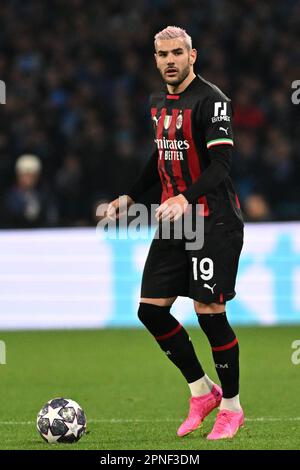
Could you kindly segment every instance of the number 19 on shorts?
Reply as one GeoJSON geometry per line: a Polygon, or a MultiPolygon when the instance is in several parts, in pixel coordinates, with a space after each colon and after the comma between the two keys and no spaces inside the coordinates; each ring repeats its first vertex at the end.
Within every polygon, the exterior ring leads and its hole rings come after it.
{"type": "Polygon", "coordinates": [[[214,273],[214,269],[213,260],[207,257],[200,260],[199,264],[198,266],[198,260],[196,257],[192,257],[193,269],[193,274],[194,280],[198,281],[198,267],[199,265],[200,276],[201,280],[207,281],[211,279],[213,277],[214,273]]]}

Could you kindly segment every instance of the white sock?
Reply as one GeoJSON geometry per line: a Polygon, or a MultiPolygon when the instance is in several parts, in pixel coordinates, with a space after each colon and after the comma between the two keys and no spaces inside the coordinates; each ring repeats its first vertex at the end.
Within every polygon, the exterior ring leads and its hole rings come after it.
{"type": "Polygon", "coordinates": [[[210,392],[214,384],[206,374],[203,377],[193,382],[188,384],[192,395],[192,397],[198,397],[206,394],[210,392]]]}
{"type": "Polygon", "coordinates": [[[225,409],[235,412],[238,412],[242,410],[239,399],[239,394],[234,397],[229,399],[223,398],[222,399],[220,405],[220,410],[225,409]]]}

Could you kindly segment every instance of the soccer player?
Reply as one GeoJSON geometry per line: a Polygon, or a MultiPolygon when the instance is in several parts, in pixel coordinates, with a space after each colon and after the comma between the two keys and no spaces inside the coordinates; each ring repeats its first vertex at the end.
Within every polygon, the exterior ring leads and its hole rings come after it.
{"type": "MultiPolygon", "coordinates": [[[[233,437],[244,422],[244,416],[239,399],[239,344],[226,316],[226,303],[235,296],[235,283],[240,253],[243,245],[243,221],[238,199],[229,176],[232,155],[233,137],[231,121],[232,115],[231,101],[219,88],[193,73],[197,52],[192,46],[191,37],[182,28],[170,26],[156,34],[154,43],[156,65],[167,87],[161,92],[151,96],[151,111],[155,132],[155,150],[138,180],[123,198],[129,206],[138,200],[143,193],[160,181],[162,186],[162,201],[155,215],[160,222],[169,220],[171,224],[186,213],[188,207],[202,204],[204,220],[204,244],[200,250],[187,250],[183,240],[153,238],[143,273],[138,316],[170,360],[178,367],[188,383],[191,394],[189,414],[177,431],[178,436],[183,436],[197,429],[212,410],[220,406],[214,426],[207,439],[213,440],[233,437]],[[171,315],[170,310],[178,295],[192,298],[200,326],[208,338],[221,387],[213,382],[205,373],[196,355],[189,335],[180,323],[171,315]]],[[[107,214],[111,219],[122,214],[119,198],[109,204],[107,214]]]]}

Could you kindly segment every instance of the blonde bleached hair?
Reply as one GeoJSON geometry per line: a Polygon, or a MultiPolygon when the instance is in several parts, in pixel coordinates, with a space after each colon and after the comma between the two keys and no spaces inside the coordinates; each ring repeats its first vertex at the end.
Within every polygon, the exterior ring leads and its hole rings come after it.
{"type": "Polygon", "coordinates": [[[158,40],[166,40],[170,39],[183,38],[185,41],[186,45],[188,49],[192,49],[192,39],[183,28],[178,27],[174,26],[169,26],[157,33],[154,37],[154,46],[156,46],[157,39],[158,40]]]}

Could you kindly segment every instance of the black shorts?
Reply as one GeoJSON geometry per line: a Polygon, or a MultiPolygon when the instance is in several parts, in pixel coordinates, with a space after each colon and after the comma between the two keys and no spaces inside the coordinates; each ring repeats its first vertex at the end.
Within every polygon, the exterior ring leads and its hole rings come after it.
{"type": "Polygon", "coordinates": [[[239,259],[243,244],[243,228],[229,229],[223,224],[216,224],[209,233],[205,235],[203,247],[197,250],[186,250],[185,240],[154,238],[150,247],[143,274],[141,290],[141,297],[150,298],[166,298],[176,296],[188,297],[203,303],[221,303],[231,300],[235,295],[235,285],[239,259]]]}

